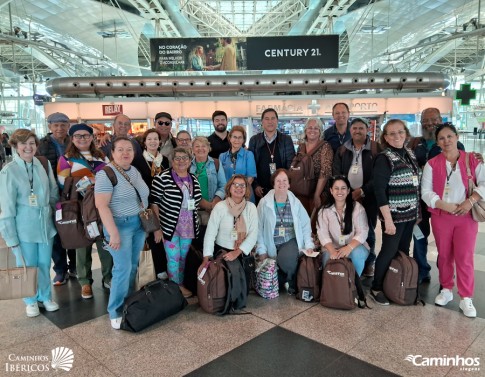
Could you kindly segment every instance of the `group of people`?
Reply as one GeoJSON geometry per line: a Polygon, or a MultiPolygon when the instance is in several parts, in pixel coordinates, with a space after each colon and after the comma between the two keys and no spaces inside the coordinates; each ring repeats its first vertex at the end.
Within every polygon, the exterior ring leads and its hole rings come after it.
{"type": "Polygon", "coordinates": [[[54,113],[47,118],[50,134],[40,140],[30,130],[16,130],[8,142],[16,152],[13,161],[0,172],[0,190],[9,194],[0,196],[0,233],[20,262],[23,257],[28,265],[39,267],[37,296],[25,298],[27,317],[39,315],[38,301],[49,311],[59,309],[51,297],[50,258],[54,260],[54,285],[63,285],[70,274],[76,276],[81,286],[81,297],[92,298],[92,246],[70,251],[65,250],[53,224],[56,202],[67,177],[87,178],[94,184],[95,202],[103,224],[104,242],[95,242],[101,263],[104,287],[110,290],[108,311],[113,329],[120,327],[123,302],[133,289],[140,253],[146,242],[151,249],[157,277],[176,282],[185,297],[194,294],[184,285],[186,260],[191,244],[202,250],[203,256],[199,271],[222,249],[226,260],[235,260],[254,251],[260,260],[271,257],[277,261],[280,287],[290,294],[296,293],[296,275],[299,257],[313,252],[320,243],[324,264],[330,259],[350,257],[359,275],[373,277],[370,295],[377,304],[390,305],[382,289],[384,277],[391,261],[400,250],[409,255],[411,240],[414,234],[414,257],[418,263],[420,284],[430,279],[426,255],[429,232],[429,212],[439,255],[438,265],[441,290],[434,303],[444,306],[453,298],[455,264],[461,311],[468,317],[477,316],[472,300],[474,289],[473,256],[478,227],[471,215],[471,209],[485,194],[485,177],[481,156],[462,151],[455,126],[442,122],[438,109],[427,109],[422,112],[423,138],[411,138],[405,122],[393,118],[384,125],[379,143],[369,139],[366,119],[356,118],[349,122],[350,113],[347,103],[336,103],[333,108],[334,125],[325,131],[319,118],[310,118],[305,122],[303,140],[296,152],[291,137],[278,130],[278,115],[275,109],[265,109],[261,116],[262,132],[252,137],[246,149],[247,135],[244,126],[234,126],[228,132],[226,112],[218,110],[213,115],[214,133],[208,137],[192,137],[186,130],[172,136],[172,116],[166,112],[155,114],[155,127],[146,131],[138,141],[130,136],[131,119],[122,113],[113,120],[113,134],[102,137],[98,145],[91,127],[83,123],[71,125],[66,114],[54,113]],[[315,184],[308,193],[295,195],[292,191],[292,164],[297,154],[311,155],[315,184]],[[160,220],[160,229],[146,235],[138,213],[150,207],[160,220]],[[382,247],[377,257],[375,251],[377,217],[382,223],[382,247]],[[476,187],[472,195],[468,195],[467,158],[476,187]],[[51,163],[46,165],[33,156],[43,156],[51,163]]]}

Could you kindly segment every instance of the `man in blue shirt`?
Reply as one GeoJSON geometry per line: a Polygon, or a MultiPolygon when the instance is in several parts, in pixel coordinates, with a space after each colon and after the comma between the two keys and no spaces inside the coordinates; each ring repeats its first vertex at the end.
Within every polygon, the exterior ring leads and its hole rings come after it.
{"type": "Polygon", "coordinates": [[[336,153],[337,149],[347,141],[351,139],[350,128],[348,123],[350,115],[350,111],[348,105],[345,103],[336,103],[332,109],[332,116],[335,121],[335,125],[325,130],[324,135],[324,140],[328,142],[332,147],[334,154],[336,153]]]}

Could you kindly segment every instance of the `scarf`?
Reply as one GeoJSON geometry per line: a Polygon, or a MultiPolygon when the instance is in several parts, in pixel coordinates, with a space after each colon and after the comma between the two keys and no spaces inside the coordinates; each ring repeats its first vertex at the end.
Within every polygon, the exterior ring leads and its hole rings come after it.
{"type": "Polygon", "coordinates": [[[244,218],[242,215],[242,213],[246,206],[246,201],[244,198],[240,204],[235,203],[231,197],[226,197],[225,202],[230,214],[236,219],[235,228],[237,232],[238,237],[234,244],[234,251],[238,248],[245,239],[247,235],[247,230],[244,218]]]}
{"type": "Polygon", "coordinates": [[[150,165],[151,165],[151,176],[153,177],[158,174],[162,171],[162,167],[161,165],[163,161],[163,155],[159,152],[156,157],[154,156],[146,150],[143,151],[143,156],[147,162],[153,162],[151,163],[153,164],[148,164],[150,168],[150,165]]]}

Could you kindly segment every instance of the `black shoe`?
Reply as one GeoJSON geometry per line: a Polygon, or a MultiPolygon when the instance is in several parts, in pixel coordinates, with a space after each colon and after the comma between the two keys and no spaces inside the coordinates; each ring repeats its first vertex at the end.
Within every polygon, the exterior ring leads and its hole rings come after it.
{"type": "Polygon", "coordinates": [[[389,304],[389,302],[386,297],[382,291],[376,291],[370,290],[370,295],[375,302],[380,305],[384,306],[388,306],[389,304]]]}
{"type": "Polygon", "coordinates": [[[430,283],[431,280],[431,276],[429,275],[425,276],[424,278],[420,278],[418,281],[418,283],[419,285],[425,283],[430,283]]]}
{"type": "Polygon", "coordinates": [[[366,265],[363,271],[362,276],[365,277],[372,277],[374,276],[375,268],[375,263],[371,263],[367,265],[366,265]]]}

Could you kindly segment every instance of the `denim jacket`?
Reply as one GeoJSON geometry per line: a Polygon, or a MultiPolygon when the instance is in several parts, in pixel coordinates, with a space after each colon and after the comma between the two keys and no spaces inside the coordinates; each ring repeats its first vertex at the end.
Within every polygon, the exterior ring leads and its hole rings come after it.
{"type": "Polygon", "coordinates": [[[255,162],[254,155],[251,151],[247,150],[241,147],[237,154],[236,164],[234,168],[231,160],[231,156],[229,151],[222,153],[219,157],[220,162],[223,168],[225,173],[226,179],[230,179],[234,174],[241,174],[247,177],[251,177],[256,178],[257,175],[255,162]]]}
{"type": "MultiPolygon", "coordinates": [[[[224,173],[224,169],[220,165],[218,171],[216,170],[216,166],[213,158],[209,156],[205,167],[208,180],[208,192],[209,198],[208,202],[214,200],[214,196],[217,196],[223,200],[225,197],[225,193],[224,189],[227,181],[224,173]]],[[[197,168],[195,158],[191,161],[190,172],[195,175],[197,168]]]]}

